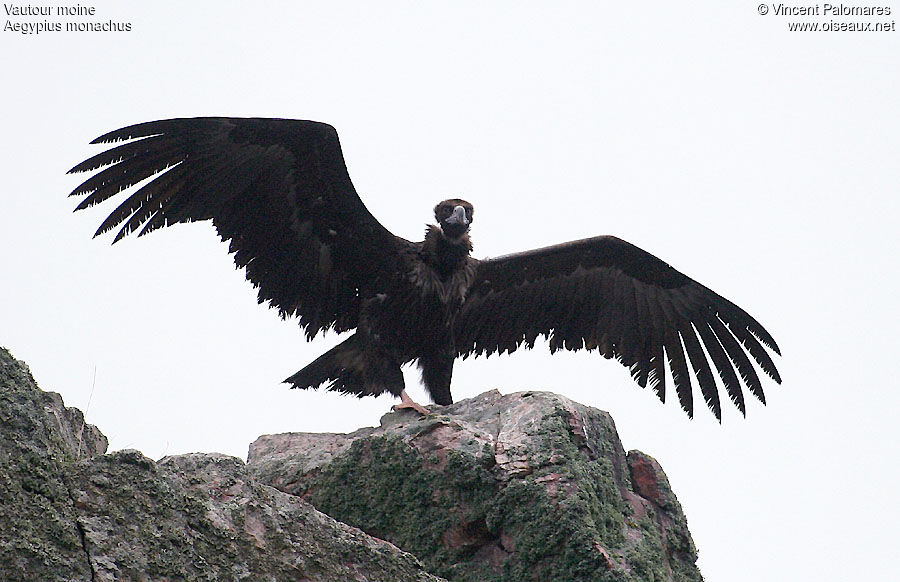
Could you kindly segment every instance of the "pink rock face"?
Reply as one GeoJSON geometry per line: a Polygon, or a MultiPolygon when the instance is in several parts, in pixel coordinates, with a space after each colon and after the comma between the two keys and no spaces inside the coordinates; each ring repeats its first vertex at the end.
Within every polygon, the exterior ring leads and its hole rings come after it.
{"type": "Polygon", "coordinates": [[[660,485],[661,475],[664,480],[661,469],[656,461],[636,451],[629,459],[629,465],[631,472],[631,477],[635,493],[651,501],[660,506],[664,506],[667,501],[660,489],[660,485]]]}

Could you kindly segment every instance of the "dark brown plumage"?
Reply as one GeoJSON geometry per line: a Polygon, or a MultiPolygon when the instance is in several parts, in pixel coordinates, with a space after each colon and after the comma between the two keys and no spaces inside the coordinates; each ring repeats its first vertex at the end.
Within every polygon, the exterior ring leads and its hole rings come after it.
{"type": "Polygon", "coordinates": [[[400,365],[417,360],[427,392],[437,404],[451,404],[450,383],[455,358],[511,352],[523,345],[530,348],[541,335],[549,338],[551,351],[589,349],[622,362],[641,386],[651,385],[661,400],[665,399],[665,359],[669,362],[680,404],[692,416],[691,369],[709,408],[721,419],[721,408],[712,369],[716,370],[731,401],[745,413],[741,381],[760,401],[765,402],[762,386],[751,359],[778,383],[781,379],[766,349],[780,353],[772,337],[759,323],[740,308],[647,252],[615,237],[602,236],[482,261],[472,258],[468,231],[473,218],[472,204],[456,198],[435,206],[436,226],[429,226],[424,241],[415,243],[391,234],[369,213],[351,184],[335,130],[330,125],[309,121],[274,119],[199,118],[156,121],[120,129],[97,138],[93,143],[128,141],[75,166],[70,172],[99,171],[71,193],[85,196],[77,210],[97,204],[150,177],[154,178],[129,194],[101,225],[96,234],[119,228],[115,241],[138,229],[140,235],[173,223],[210,219],[250,281],[259,289],[259,302],[267,301],[285,317],[296,317],[309,338],[327,329],[357,332],[285,381],[304,389],[327,383],[329,389],[362,396],[389,392],[404,399],[402,405],[424,410],[406,397],[400,365]]]}

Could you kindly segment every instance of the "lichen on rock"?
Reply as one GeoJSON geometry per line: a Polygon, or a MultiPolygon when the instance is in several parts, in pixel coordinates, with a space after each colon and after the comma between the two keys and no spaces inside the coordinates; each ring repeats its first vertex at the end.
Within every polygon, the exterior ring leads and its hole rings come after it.
{"type": "Polygon", "coordinates": [[[65,408],[58,394],[39,391],[26,364],[15,360],[5,349],[0,348],[0,492],[0,579],[43,580],[91,580],[91,574],[67,479],[68,472],[78,459],[106,451],[106,438],[94,427],[85,423],[78,409],[65,408]]]}

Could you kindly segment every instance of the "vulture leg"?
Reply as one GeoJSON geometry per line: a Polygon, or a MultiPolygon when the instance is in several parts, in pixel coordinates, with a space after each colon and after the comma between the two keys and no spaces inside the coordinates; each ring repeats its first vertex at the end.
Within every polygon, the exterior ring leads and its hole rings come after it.
{"type": "Polygon", "coordinates": [[[417,403],[411,399],[404,389],[400,392],[401,404],[393,405],[392,410],[398,410],[410,408],[415,410],[424,415],[429,414],[429,411],[423,406],[417,403]]]}
{"type": "Polygon", "coordinates": [[[434,403],[441,405],[448,405],[453,403],[450,388],[454,359],[453,354],[444,354],[438,353],[420,357],[418,364],[421,370],[422,380],[434,403]]]}

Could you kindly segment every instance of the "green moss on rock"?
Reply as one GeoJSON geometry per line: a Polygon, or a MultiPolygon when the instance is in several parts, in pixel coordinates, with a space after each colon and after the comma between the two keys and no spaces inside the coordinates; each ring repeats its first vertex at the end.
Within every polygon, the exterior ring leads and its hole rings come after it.
{"type": "Polygon", "coordinates": [[[463,453],[450,450],[444,463],[435,457],[423,457],[401,439],[384,437],[355,441],[346,452],[306,483],[307,499],[323,512],[379,538],[386,539],[414,554],[430,556],[426,565],[430,571],[446,577],[445,565],[457,563],[470,557],[475,541],[481,542],[494,535],[482,526],[497,488],[494,478],[483,464],[463,453]],[[457,544],[448,543],[445,537],[453,534],[454,528],[459,529],[457,544]]]}

